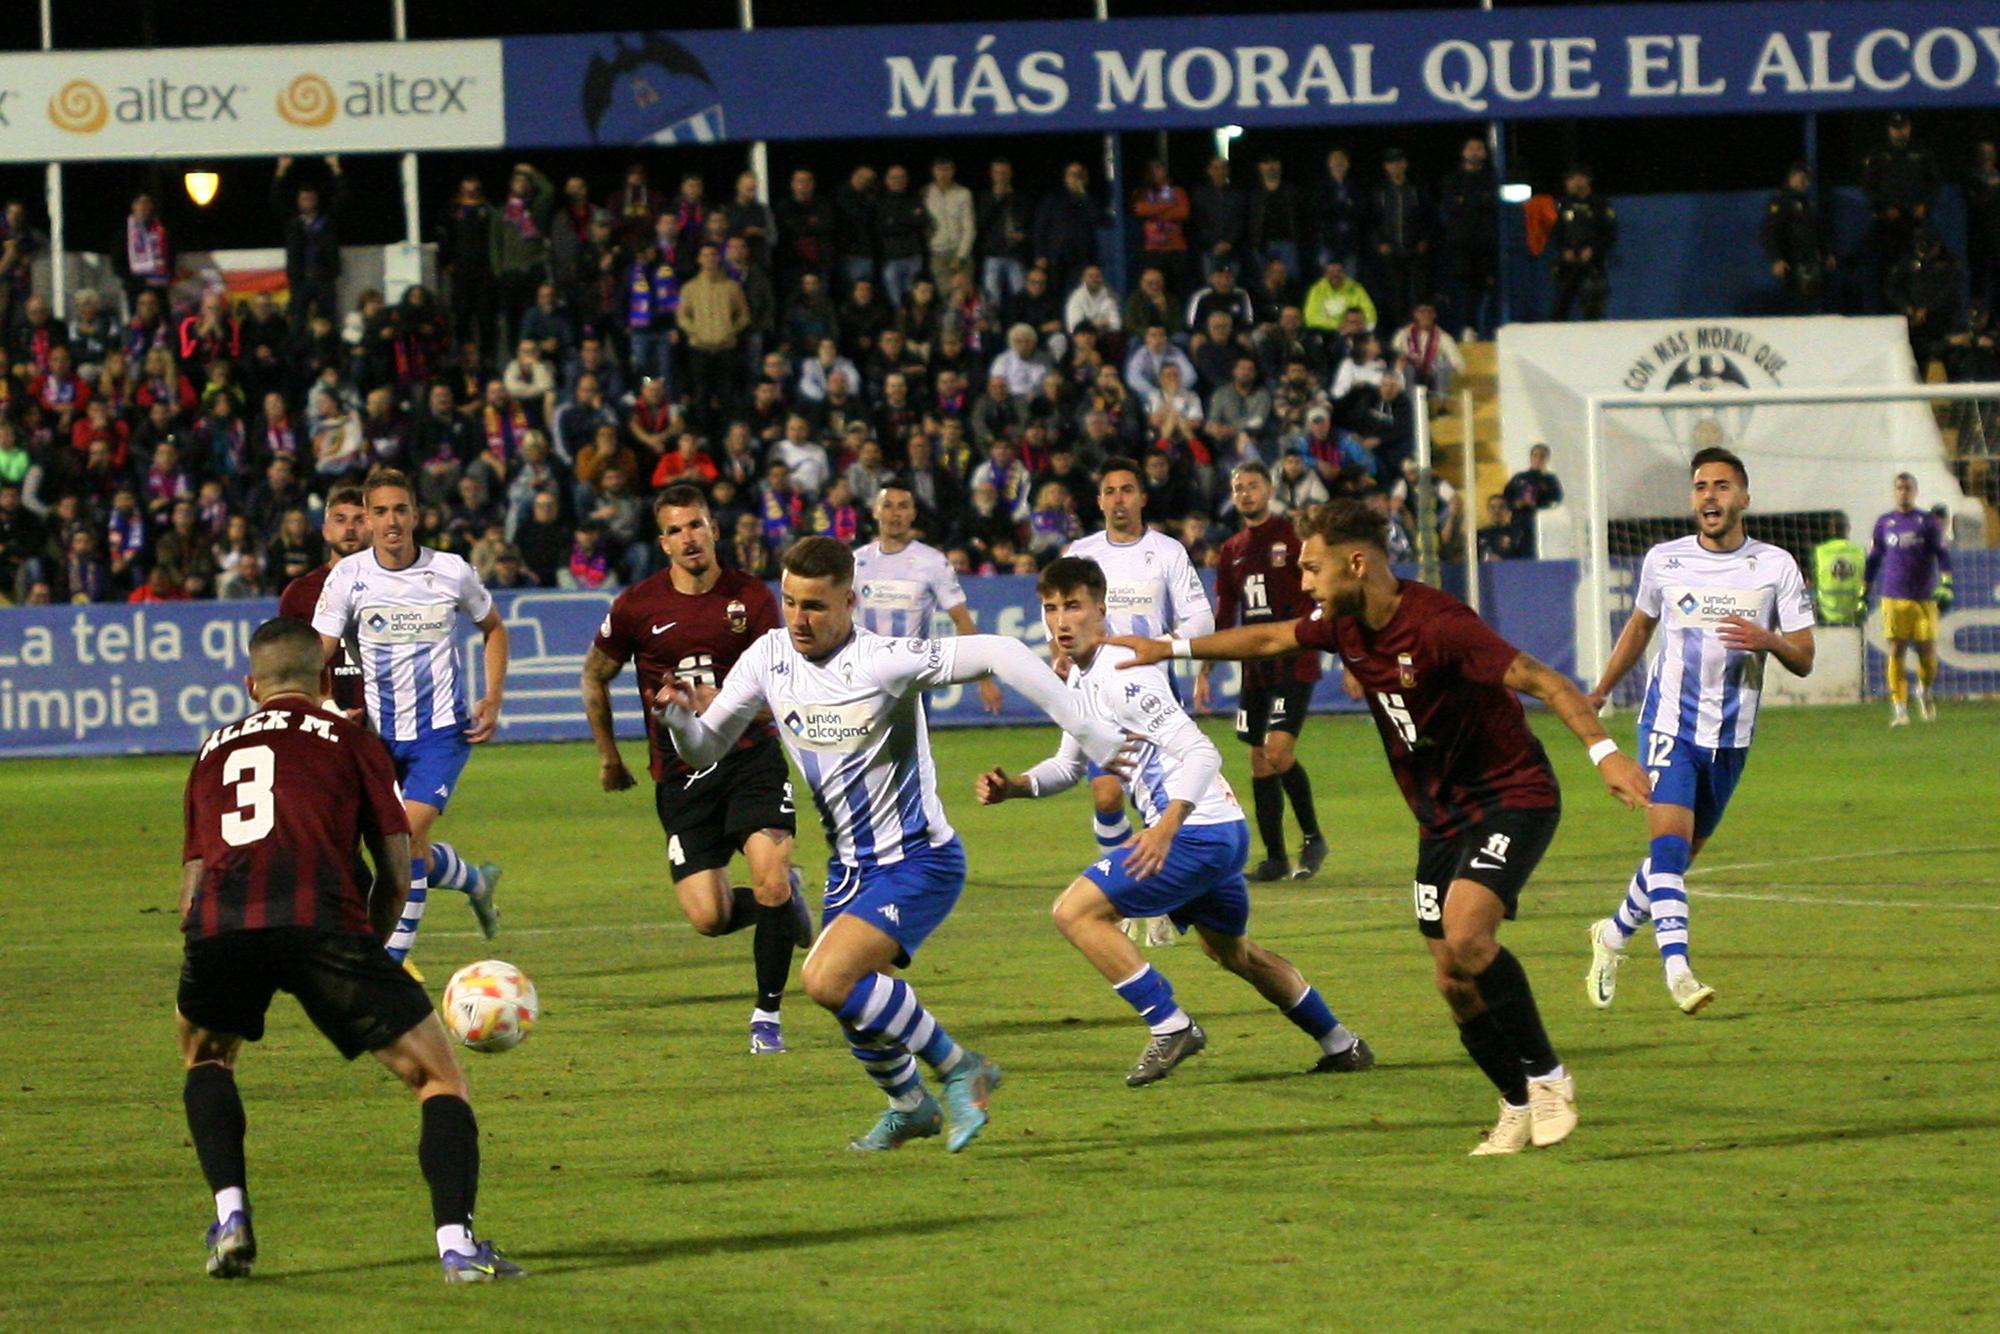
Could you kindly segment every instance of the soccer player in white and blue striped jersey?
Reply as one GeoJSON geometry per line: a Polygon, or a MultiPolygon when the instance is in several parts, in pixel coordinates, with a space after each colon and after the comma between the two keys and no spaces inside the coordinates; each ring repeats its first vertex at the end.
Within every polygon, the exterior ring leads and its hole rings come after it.
{"type": "MultiPolygon", "coordinates": [[[[935,613],[943,610],[960,636],[977,633],[956,573],[943,553],[915,538],[916,500],[907,478],[898,476],[883,483],[873,509],[878,538],[854,551],[858,620],[868,632],[889,637],[930,637],[935,613]]],[[[989,678],[978,683],[981,700],[988,713],[999,714],[1003,701],[998,686],[989,678]]]]}
{"type": "Polygon", "coordinates": [[[475,570],[463,558],[419,545],[414,489],[405,475],[385,468],[371,474],[362,488],[371,530],[371,546],[337,562],[328,575],[312,619],[330,658],[350,631],[357,636],[367,715],[391,752],[412,829],[412,878],[409,896],[386,948],[399,962],[407,958],[424,914],[429,886],[441,886],[466,893],[483,934],[491,938],[499,920],[493,897],[500,869],[490,863],[472,866],[451,844],[432,840],[432,828],[446,808],[474,745],[491,739],[497,727],[508,663],[508,635],[498,611],[475,570]],[[484,639],[484,696],[469,708],[457,642],[460,616],[477,626],[484,639]]]}
{"type": "Polygon", "coordinates": [[[1751,499],[1743,461],[1726,449],[1709,446],[1690,460],[1695,534],[1656,545],[1644,558],[1632,612],[1590,701],[1600,710],[1617,684],[1643,657],[1658,626],[1666,625],[1661,649],[1653,660],[1637,724],[1641,758],[1652,778],[1649,857],[1638,866],[1615,915],[1590,927],[1593,961],[1586,980],[1591,1002],[1601,1008],[1611,1005],[1624,944],[1650,919],[1670,994],[1683,1013],[1694,1015],[1714,1000],[1715,990],[1697,980],[1691,970],[1685,878],[1688,867],[1716,829],[1748,758],[1767,654],[1799,678],[1810,674],[1814,663],[1813,604],[1794,558],[1783,549],[1750,537],[1743,524],[1751,499]]]}
{"type": "MultiPolygon", "coordinates": [[[[1148,1025],[1152,1036],[1125,1082],[1134,1088],[1158,1081],[1207,1044],[1204,1032],[1175,1002],[1172,985],[1119,929],[1119,920],[1159,915],[1175,928],[1194,927],[1210,957],[1251,985],[1322,1048],[1314,1073],[1365,1071],[1375,1060],[1367,1044],[1340,1023],[1320,994],[1291,963],[1248,939],[1249,896],[1244,870],[1250,840],[1244,814],[1221,769],[1221,754],[1175,700],[1165,670],[1157,665],[1119,670],[1135,656],[1129,648],[1106,644],[1106,575],[1093,560],[1062,556],[1042,571],[1037,588],[1051,641],[1069,662],[1067,684],[1081,712],[1136,737],[1130,772],[1120,778],[1141,811],[1144,831],[1086,868],[1054,904],[1055,924],[1148,1025]]],[[[1015,777],[997,767],[977,778],[976,795],[983,804],[1052,795],[1074,786],[1085,774],[1084,756],[1075,739],[1066,738],[1057,754],[1015,777]]]]}
{"type": "MultiPolygon", "coordinates": [[[[1100,467],[1098,500],[1106,528],[1072,542],[1063,554],[1095,561],[1105,576],[1108,633],[1146,637],[1169,634],[1190,639],[1214,632],[1214,610],[1184,547],[1175,539],[1145,526],[1145,492],[1140,464],[1129,458],[1113,457],[1100,467]]],[[[1093,770],[1089,775],[1095,815],[1094,832],[1098,847],[1107,850],[1122,846],[1132,835],[1124,788],[1116,777],[1093,770]]],[[[1178,935],[1164,919],[1131,919],[1127,932],[1151,945],[1176,944],[1178,935]]],[[[1206,683],[1197,681],[1197,702],[1206,683]]]]}
{"type": "Polygon", "coordinates": [[[877,1124],[851,1145],[858,1150],[885,1150],[941,1132],[944,1114],[923,1083],[918,1058],[939,1077],[950,1114],[949,1151],[965,1148],[988,1120],[987,1099],[1000,1082],[1000,1067],[957,1043],[896,975],[948,914],[964,888],[966,856],[940,802],[920,692],[993,674],[1075,734],[1090,757],[1113,767],[1122,763],[1123,733],[1083,716],[1044,662],[1017,640],[991,635],[891,640],[854,627],[854,556],[833,538],[809,537],[794,543],[782,559],[781,608],[786,623],[745,650],[699,717],[692,683],[669,677],[656,696],[655,714],[684,762],[699,768],[719,759],[760,712],[767,709],[810,790],[831,850],[821,933],[800,973],[809,996],[839,1019],[854,1055],[890,1102],[877,1124]]]}

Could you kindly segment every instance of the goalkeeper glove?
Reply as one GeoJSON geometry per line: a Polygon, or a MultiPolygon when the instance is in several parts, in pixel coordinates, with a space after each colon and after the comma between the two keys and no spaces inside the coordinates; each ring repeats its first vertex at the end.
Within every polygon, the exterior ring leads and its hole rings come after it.
{"type": "Polygon", "coordinates": [[[1948,572],[1941,574],[1934,598],[1940,613],[1949,612],[1955,600],[1952,575],[1948,572]]]}

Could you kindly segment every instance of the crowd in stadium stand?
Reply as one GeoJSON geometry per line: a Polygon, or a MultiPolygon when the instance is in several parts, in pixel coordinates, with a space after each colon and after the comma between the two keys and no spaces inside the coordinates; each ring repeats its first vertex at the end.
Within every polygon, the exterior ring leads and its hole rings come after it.
{"type": "MultiPolygon", "coordinates": [[[[520,162],[495,196],[468,173],[436,227],[442,292],[419,286],[338,309],[340,162],[280,163],[271,188],[286,256],[289,302],[175,287],[172,239],[143,194],[110,247],[123,291],[76,291],[62,320],[29,277],[39,237],[17,203],[0,220],[0,598],[26,603],[264,597],[321,561],[317,508],[330,488],[388,465],[418,479],[423,542],[468,556],[493,586],[616,587],[659,567],[648,495],[671,482],[694,482],[708,491],[729,560],[760,574],[802,533],[865,541],[875,494],[893,476],[914,488],[922,533],[964,573],[1030,572],[1096,523],[1094,469],[1108,456],[1140,459],[1150,519],[1208,564],[1232,524],[1227,473],[1240,460],[1264,461],[1285,510],[1358,494],[1391,514],[1398,553],[1412,549],[1413,385],[1443,411],[1465,340],[1491,331],[1499,203],[1483,139],[1469,138],[1459,160],[1421,185],[1399,150],[1363,170],[1334,148],[1319,179],[1295,185],[1274,156],[1252,164],[1242,185],[1218,157],[1191,190],[1151,163],[1128,201],[1139,231],[1130,292],[1110,288],[1097,250],[1106,212],[1083,163],[1070,163],[1053,189],[1031,194],[999,159],[966,181],[951,160],[857,168],[841,183],[798,169],[763,202],[748,172],[718,196],[699,175],[658,182],[638,163],[613,183],[553,179],[520,162]]],[[[1927,218],[1938,172],[1902,126],[1870,173],[1886,299],[1912,316],[1913,339],[1962,379],[1994,369],[1987,317],[2000,247],[2000,170],[1985,144],[1964,187],[1972,226],[1973,301],[1927,218]]],[[[1615,219],[1573,167],[1549,237],[1559,299],[1597,315],[1615,219]]],[[[1471,513],[1444,487],[1436,515],[1449,552],[1463,522],[1479,523],[1482,559],[1532,554],[1522,528],[1555,480],[1544,471],[1471,513]]],[[[1824,250],[1812,211],[1777,217],[1763,237],[1778,277],[1806,309],[1824,250]]]]}

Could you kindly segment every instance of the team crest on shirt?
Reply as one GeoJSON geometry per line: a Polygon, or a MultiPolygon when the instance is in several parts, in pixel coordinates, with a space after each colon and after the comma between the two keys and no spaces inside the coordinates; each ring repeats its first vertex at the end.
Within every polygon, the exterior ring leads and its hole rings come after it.
{"type": "Polygon", "coordinates": [[[1408,653],[1398,653],[1397,658],[1399,681],[1404,688],[1414,687],[1416,683],[1416,674],[1412,655],[1408,653]]]}
{"type": "Polygon", "coordinates": [[[739,599],[732,599],[725,609],[730,629],[733,633],[742,634],[747,632],[748,624],[748,616],[746,604],[739,599]]]}
{"type": "Polygon", "coordinates": [[[1285,544],[1278,543],[1271,546],[1269,562],[1272,569],[1281,569],[1286,566],[1287,554],[1285,544]]]}

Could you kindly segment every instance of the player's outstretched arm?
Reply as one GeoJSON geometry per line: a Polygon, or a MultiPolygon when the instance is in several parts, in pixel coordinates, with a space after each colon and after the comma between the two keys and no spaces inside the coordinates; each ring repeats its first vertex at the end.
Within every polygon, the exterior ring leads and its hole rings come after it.
{"type": "Polygon", "coordinates": [[[1134,636],[1112,636],[1106,642],[1133,650],[1136,657],[1119,665],[1119,670],[1160,663],[1176,657],[1205,661],[1249,661],[1282,656],[1300,650],[1295,620],[1235,628],[1201,636],[1190,640],[1145,638],[1134,636]]]}
{"type": "Polygon", "coordinates": [[[711,699],[692,682],[671,676],[663,682],[653,702],[655,719],[667,730],[676,751],[684,761],[699,770],[720,760],[767,707],[766,693],[769,635],[753,644],[731,669],[711,699]]]}
{"type": "Polygon", "coordinates": [[[586,717],[600,762],[600,783],[605,792],[617,792],[634,787],[635,780],[623,760],[616,739],[609,685],[621,672],[623,664],[594,645],[587,651],[580,682],[580,690],[586,717]]]}
{"type": "Polygon", "coordinates": [[[955,650],[949,672],[936,684],[968,682],[990,674],[1037,706],[1078,742],[1084,754],[1101,766],[1115,770],[1127,741],[1121,729],[1081,714],[1067,688],[1034,652],[1016,639],[997,635],[980,634],[960,637],[953,642],[955,650]]]}
{"type": "Polygon", "coordinates": [[[1566,725],[1584,746],[1611,794],[1633,809],[1650,806],[1651,784],[1645,772],[1632,757],[1623,753],[1608,735],[1597,716],[1597,709],[1568,679],[1523,651],[1515,655],[1502,681],[1506,687],[1540,700],[1566,725]]]}
{"type": "Polygon", "coordinates": [[[368,911],[371,928],[379,941],[387,942],[395,929],[410,887],[411,858],[410,835],[406,832],[383,834],[369,827],[363,835],[374,871],[374,881],[368,900],[368,911]]]}
{"type": "Polygon", "coordinates": [[[1659,619],[1634,609],[1622,630],[1601,678],[1587,698],[1593,709],[1601,712],[1617,685],[1643,657],[1658,624],[1659,619]]]}
{"type": "Polygon", "coordinates": [[[496,606],[476,623],[484,638],[484,668],[485,694],[472,708],[472,723],[466,732],[466,739],[475,744],[489,740],[497,729],[509,663],[509,636],[496,606]]]}

